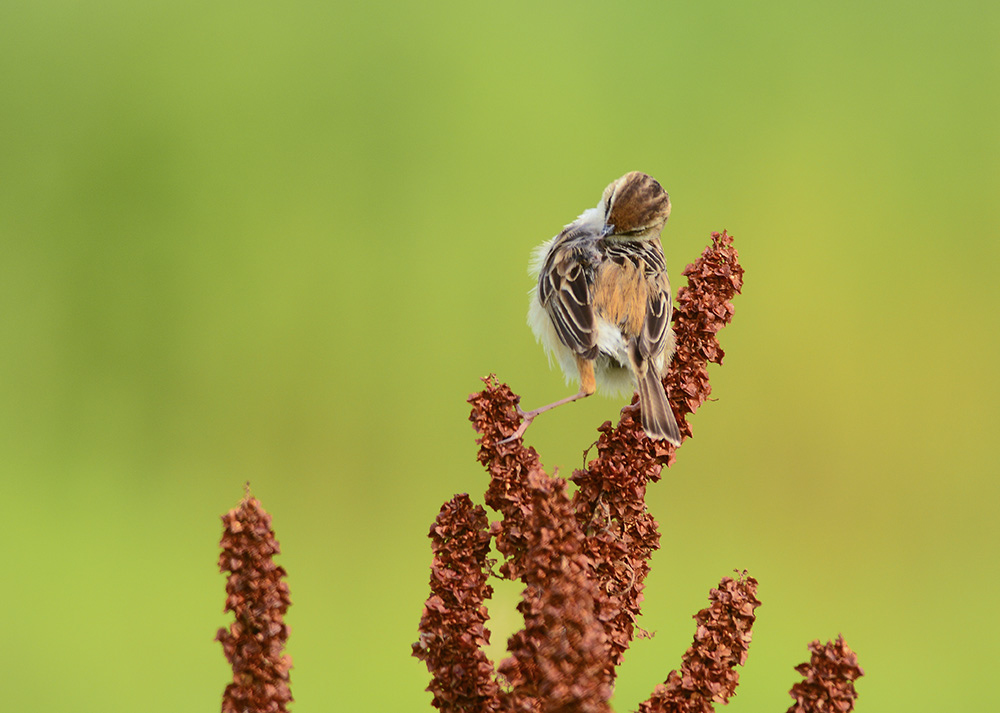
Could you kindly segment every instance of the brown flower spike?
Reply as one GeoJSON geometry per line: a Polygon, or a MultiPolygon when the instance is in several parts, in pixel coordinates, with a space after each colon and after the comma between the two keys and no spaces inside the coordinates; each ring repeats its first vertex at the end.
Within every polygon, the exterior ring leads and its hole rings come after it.
{"type": "Polygon", "coordinates": [[[526,585],[518,609],[524,617],[525,628],[510,638],[507,646],[512,656],[499,664],[500,671],[513,688],[505,698],[505,709],[517,711],[561,711],[580,713],[611,713],[607,703],[613,690],[604,672],[609,653],[606,632],[598,618],[596,604],[603,595],[591,574],[593,564],[583,551],[584,537],[574,520],[571,502],[565,494],[566,482],[534,470],[527,475],[527,494],[530,499],[530,511],[527,521],[527,547],[522,560],[524,570],[521,579],[526,585]]]}
{"type": "Polygon", "coordinates": [[[412,645],[413,655],[424,661],[430,670],[440,672],[428,688],[434,695],[433,705],[440,710],[453,712],[474,711],[490,712],[499,710],[499,688],[494,678],[494,668],[481,648],[489,643],[489,632],[485,626],[488,616],[484,603],[492,594],[492,587],[488,585],[490,537],[487,515],[482,506],[474,506],[468,494],[458,494],[443,506],[428,535],[433,541],[434,559],[431,568],[431,595],[425,604],[420,624],[420,640],[412,645]]]}
{"type": "Polygon", "coordinates": [[[787,713],[848,713],[853,710],[857,694],[854,683],[864,673],[858,664],[857,656],[846,644],[840,635],[837,640],[823,645],[817,640],[810,643],[811,658],[809,662],[801,664],[794,669],[803,676],[803,680],[792,687],[789,695],[797,702],[788,709],[787,713]]]}
{"type": "Polygon", "coordinates": [[[233,681],[225,689],[221,709],[223,713],[285,713],[292,698],[289,686],[290,657],[282,653],[288,637],[288,627],[282,622],[290,602],[285,570],[274,563],[273,557],[281,551],[271,528],[271,517],[251,495],[248,488],[240,505],[221,517],[224,525],[219,564],[221,572],[229,572],[226,587],[227,595],[225,611],[232,611],[236,618],[228,629],[220,628],[216,635],[233,670],[233,681]]]}
{"type": "MultiPolygon", "coordinates": [[[[595,563],[595,577],[602,582],[608,595],[599,602],[601,620],[608,622],[612,653],[607,673],[611,677],[633,638],[651,555],[660,546],[657,524],[645,507],[646,483],[659,480],[662,466],[674,463],[676,448],[669,443],[646,438],[634,411],[625,410],[618,425],[602,424],[597,445],[598,456],[583,470],[576,470],[571,479],[580,487],[574,495],[574,508],[578,523],[587,532],[586,550],[595,563]]],[[[712,242],[695,263],[687,266],[683,272],[689,283],[679,289],[673,318],[677,349],[664,381],[683,438],[691,436],[691,427],[686,418],[708,399],[711,392],[707,369],[708,362],[721,364],[724,354],[716,335],[731,320],[734,312],[731,301],[742,288],[744,274],[730,236],[725,232],[712,234],[712,242]]]]}
{"type": "MultiPolygon", "coordinates": [[[[490,375],[484,390],[469,397],[473,426],[480,435],[478,458],[491,477],[484,501],[501,516],[489,525],[484,511],[462,494],[446,504],[431,531],[434,547],[431,587],[413,654],[424,660],[432,677],[433,705],[444,711],[543,713],[610,713],[609,701],[617,667],[635,635],[645,633],[636,627],[650,557],[659,546],[659,530],[645,503],[646,486],[660,478],[661,468],[674,462],[675,446],[646,437],[634,410],[624,410],[618,426],[601,425],[596,458],[571,476],[578,489],[568,497],[566,481],[545,474],[536,451],[519,440],[506,441],[520,426],[519,395],[490,375]],[[525,584],[519,609],[525,626],[508,639],[508,657],[494,669],[480,648],[487,640],[485,599],[492,593],[487,583],[492,563],[487,559],[490,537],[503,558],[498,575],[525,584]]],[[[733,316],[732,298],[741,290],[743,271],[729,235],[713,232],[712,243],[697,261],[683,271],[689,283],[679,291],[674,316],[677,352],[664,379],[683,438],[692,435],[687,419],[710,395],[707,363],[722,363],[723,353],[715,335],[733,316]]],[[[695,638],[678,671],[673,671],[640,708],[643,713],[666,711],[711,711],[713,703],[726,702],[734,693],[739,678],[734,668],[745,663],[757,606],[756,581],[744,572],[735,579],[726,577],[710,595],[710,606],[698,613],[695,638]]]]}
{"type": "Polygon", "coordinates": [[[751,628],[755,618],[755,610],[761,603],[756,597],[757,581],[743,572],[738,579],[724,578],[717,589],[713,589],[710,594],[711,605],[694,616],[697,626],[693,644],[683,656],[681,670],[671,672],[664,683],[656,687],[650,699],[640,706],[638,713],[712,713],[714,703],[725,703],[734,694],[739,678],[734,666],[745,664],[751,638],[751,628]]]}

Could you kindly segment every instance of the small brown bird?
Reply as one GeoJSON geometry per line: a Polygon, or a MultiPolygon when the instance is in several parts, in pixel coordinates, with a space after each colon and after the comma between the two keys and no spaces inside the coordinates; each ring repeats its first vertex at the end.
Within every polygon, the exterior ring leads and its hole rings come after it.
{"type": "Polygon", "coordinates": [[[671,327],[672,297],[659,235],[672,210],[668,194],[655,179],[641,172],[630,172],[607,186],[597,207],[589,209],[535,251],[531,272],[538,277],[537,288],[533,291],[528,316],[529,325],[551,358],[555,356],[569,380],[580,381],[579,393],[522,414],[524,422],[510,440],[520,437],[536,416],[555,407],[594,394],[599,381],[603,390],[621,393],[637,388],[643,428],[648,436],[680,445],[680,433],[660,377],[674,350],[674,334],[671,327]]]}

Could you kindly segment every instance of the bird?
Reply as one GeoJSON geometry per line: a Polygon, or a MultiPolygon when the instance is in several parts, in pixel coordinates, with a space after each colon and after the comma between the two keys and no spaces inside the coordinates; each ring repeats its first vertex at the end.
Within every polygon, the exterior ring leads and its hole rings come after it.
{"type": "Polygon", "coordinates": [[[552,361],[555,357],[569,381],[580,381],[578,393],[527,412],[519,410],[523,423],[507,441],[520,437],[538,414],[594,394],[598,386],[612,394],[638,390],[642,428],[648,437],[680,445],[680,433],[661,378],[675,350],[675,336],[671,326],[672,296],[660,235],[672,209],[669,196],[660,183],[645,173],[633,170],[607,185],[597,206],[586,211],[534,251],[529,271],[538,280],[531,293],[527,322],[552,361]]]}

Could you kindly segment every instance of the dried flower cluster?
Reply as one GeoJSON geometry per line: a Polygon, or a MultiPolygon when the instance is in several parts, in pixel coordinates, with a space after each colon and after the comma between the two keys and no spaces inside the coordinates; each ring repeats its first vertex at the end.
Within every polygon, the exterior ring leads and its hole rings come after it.
{"type": "Polygon", "coordinates": [[[431,595],[425,604],[420,626],[421,637],[413,646],[413,654],[425,661],[429,669],[447,671],[450,675],[432,680],[429,690],[434,694],[434,706],[442,710],[457,711],[496,711],[499,691],[492,665],[481,648],[490,642],[485,626],[488,616],[484,603],[493,593],[488,581],[490,571],[488,558],[491,540],[486,512],[481,506],[474,506],[468,494],[458,494],[443,506],[430,531],[434,555],[431,570],[431,595]]]}
{"type": "Polygon", "coordinates": [[[226,587],[227,595],[225,611],[232,611],[236,617],[229,629],[219,629],[216,637],[233,669],[233,681],[225,689],[221,709],[223,713],[283,713],[292,699],[289,686],[290,657],[283,654],[289,628],[282,622],[290,602],[285,570],[274,563],[273,557],[281,551],[271,528],[271,517],[248,490],[240,505],[222,517],[224,525],[219,564],[221,572],[229,572],[226,587]]]}
{"type": "MultiPolygon", "coordinates": [[[[617,427],[607,422],[598,429],[597,456],[584,470],[576,470],[571,478],[579,487],[574,496],[574,508],[579,525],[588,533],[586,550],[597,565],[595,575],[609,594],[602,603],[601,619],[608,622],[612,651],[608,673],[611,677],[635,635],[635,621],[639,615],[643,589],[652,553],[659,548],[659,534],[655,520],[647,511],[645,499],[647,483],[659,480],[662,466],[674,462],[676,448],[667,442],[650,440],[643,433],[637,412],[625,410],[617,427]]],[[[712,393],[707,374],[707,362],[722,363],[723,352],[716,335],[731,320],[733,313],[732,299],[741,291],[743,270],[729,234],[712,233],[712,243],[695,262],[683,270],[689,284],[679,289],[673,318],[677,351],[664,380],[683,437],[689,437],[692,429],[686,420],[712,393]]]]}
{"type": "Polygon", "coordinates": [[[500,664],[499,670],[513,688],[505,701],[505,709],[517,711],[575,711],[581,713],[602,713],[609,710],[607,704],[612,691],[604,671],[608,656],[608,644],[605,629],[597,618],[597,603],[603,595],[591,574],[593,564],[583,551],[584,535],[576,525],[570,501],[565,493],[566,481],[551,478],[538,470],[528,474],[526,487],[531,506],[527,522],[527,548],[522,559],[523,571],[520,578],[526,585],[518,609],[524,617],[525,627],[511,637],[508,646],[511,656],[500,664]]]}
{"type": "Polygon", "coordinates": [[[725,231],[712,234],[712,243],[695,263],[687,266],[682,274],[688,278],[688,285],[679,289],[673,319],[677,339],[675,355],[664,381],[683,436],[691,436],[691,429],[686,420],[686,415],[694,412],[711,394],[707,363],[723,364],[724,352],[715,336],[719,330],[731,321],[734,311],[731,299],[742,290],[743,274],[731,237],[725,231]]]}
{"type": "Polygon", "coordinates": [[[671,671],[664,684],[656,687],[651,698],[640,706],[639,713],[710,713],[713,709],[713,703],[726,703],[735,692],[739,677],[734,669],[737,664],[744,665],[747,658],[756,608],[761,603],[756,597],[757,581],[743,572],[738,579],[724,578],[717,589],[710,590],[711,605],[694,616],[697,626],[693,644],[683,656],[681,671],[671,671]]]}
{"type": "Polygon", "coordinates": [[[864,674],[858,663],[857,656],[839,635],[837,640],[823,645],[817,640],[809,645],[811,660],[798,666],[794,669],[803,676],[803,680],[793,685],[789,695],[797,702],[789,708],[787,713],[850,713],[858,696],[853,682],[864,674]]]}
{"type": "MultiPolygon", "coordinates": [[[[617,667],[635,635],[645,633],[636,627],[650,557],[659,546],[659,530],[645,503],[646,488],[675,457],[674,446],[645,437],[636,411],[624,410],[619,425],[602,424],[595,459],[571,477],[578,488],[570,498],[563,480],[544,473],[537,452],[518,439],[505,442],[519,427],[518,395],[491,375],[484,390],[469,397],[473,426],[480,435],[478,458],[491,477],[484,500],[501,518],[487,526],[486,515],[463,494],[444,506],[431,532],[434,546],[430,597],[425,606],[414,654],[426,662],[432,678],[433,705],[443,711],[607,713],[617,667]],[[488,640],[484,600],[491,594],[486,580],[493,564],[486,559],[490,537],[503,558],[498,575],[525,584],[519,609],[525,626],[508,640],[509,657],[494,668],[479,647],[488,640]]],[[[742,272],[730,235],[712,234],[712,244],[684,272],[690,283],[679,291],[674,318],[677,352],[664,379],[683,437],[692,435],[686,419],[710,396],[707,363],[722,363],[723,353],[715,335],[733,316],[732,298],[742,289],[742,272]]],[[[712,702],[724,702],[734,693],[738,679],[734,667],[745,663],[757,601],[755,580],[744,573],[736,579],[726,577],[710,595],[710,606],[697,614],[696,636],[682,663],[639,709],[644,712],[710,710],[712,702]]]]}
{"type": "MultiPolygon", "coordinates": [[[[478,709],[438,706],[443,710],[468,710],[557,711],[604,712],[612,689],[604,673],[608,657],[607,635],[597,618],[598,602],[605,596],[592,576],[593,564],[584,552],[585,535],[576,523],[564,480],[548,476],[540,466],[537,452],[518,443],[501,443],[517,428],[516,397],[508,387],[488,377],[486,390],[471,397],[473,422],[482,435],[479,458],[491,474],[485,502],[503,515],[501,520],[492,524],[490,532],[505,559],[499,573],[509,580],[520,580],[526,585],[519,608],[526,627],[512,636],[508,646],[511,656],[498,667],[509,689],[500,692],[495,700],[478,709]]],[[[450,675],[425,659],[432,673],[450,675]]],[[[421,640],[427,636],[425,606],[421,640]]],[[[431,630],[437,636],[443,629],[431,630]]]]}

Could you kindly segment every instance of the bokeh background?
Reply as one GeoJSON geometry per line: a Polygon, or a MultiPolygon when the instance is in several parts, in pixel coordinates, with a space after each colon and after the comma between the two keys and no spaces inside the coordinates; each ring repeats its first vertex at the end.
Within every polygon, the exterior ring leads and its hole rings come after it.
{"type": "MultiPolygon", "coordinates": [[[[675,286],[716,229],[733,233],[747,272],[734,323],[721,334],[727,363],[711,371],[716,395],[694,418],[695,435],[648,497],[664,536],[648,582],[643,625],[657,636],[634,644],[622,669],[613,705],[631,711],[678,662],[711,586],[738,567],[758,577],[763,605],[733,711],[783,711],[809,641],[844,634],[868,674],[859,684],[861,711],[984,710],[994,706],[1000,590],[997,460],[1000,137],[1000,6],[991,2],[505,2],[75,2],[0,3],[0,514],[5,540],[0,658],[6,709],[24,711],[216,711],[229,674],[214,632],[223,624],[224,579],[216,568],[219,516],[237,503],[247,480],[274,518],[294,603],[289,615],[295,710],[430,711],[426,669],[409,655],[427,586],[430,522],[451,494],[485,490],[464,398],[493,370],[534,406],[569,393],[524,326],[529,250],[597,201],[605,184],[630,169],[647,170],[669,188],[674,206],[664,243],[675,286]]],[[[526,436],[548,466],[568,475],[618,402],[595,397],[540,418],[526,436]]],[[[495,656],[516,626],[517,586],[500,583],[492,604],[495,656]]]]}

